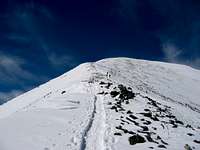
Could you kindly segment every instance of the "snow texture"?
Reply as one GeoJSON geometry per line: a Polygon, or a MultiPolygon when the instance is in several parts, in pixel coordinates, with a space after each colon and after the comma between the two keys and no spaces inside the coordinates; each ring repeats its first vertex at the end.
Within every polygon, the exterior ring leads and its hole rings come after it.
{"type": "Polygon", "coordinates": [[[97,62],[83,64],[57,78],[50,81],[0,106],[0,150],[123,150],[136,149],[140,150],[156,149],[154,150],[165,149],[173,150],[196,149],[200,149],[200,71],[187,66],[182,65],[148,61],[125,58],[111,58],[101,60],[97,62]]]}

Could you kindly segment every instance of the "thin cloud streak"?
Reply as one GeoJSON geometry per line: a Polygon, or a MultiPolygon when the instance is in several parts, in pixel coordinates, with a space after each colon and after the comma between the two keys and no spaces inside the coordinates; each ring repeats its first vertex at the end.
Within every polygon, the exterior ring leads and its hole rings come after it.
{"type": "Polygon", "coordinates": [[[183,60],[182,56],[184,51],[179,48],[172,43],[168,42],[162,45],[162,50],[164,54],[165,57],[164,58],[165,61],[174,63],[183,64],[199,69],[200,69],[200,58],[197,57],[192,59],[188,58],[184,58],[183,60]]]}
{"type": "Polygon", "coordinates": [[[27,62],[23,59],[16,56],[7,55],[2,53],[0,53],[0,82],[2,83],[6,83],[13,84],[18,83],[20,84],[28,80],[37,81],[39,81],[45,79],[45,77],[43,76],[39,77],[35,75],[29,71],[25,69],[24,70],[24,66],[29,62],[27,62]]]}
{"type": "Polygon", "coordinates": [[[24,93],[24,91],[22,90],[13,90],[9,92],[0,92],[0,104],[6,103],[5,102],[10,100],[24,93]]]}
{"type": "Polygon", "coordinates": [[[179,58],[180,54],[181,56],[182,51],[183,50],[181,50],[174,45],[174,44],[167,42],[168,43],[164,43],[162,46],[162,50],[165,56],[165,58],[163,58],[170,62],[177,62],[179,58]]]}

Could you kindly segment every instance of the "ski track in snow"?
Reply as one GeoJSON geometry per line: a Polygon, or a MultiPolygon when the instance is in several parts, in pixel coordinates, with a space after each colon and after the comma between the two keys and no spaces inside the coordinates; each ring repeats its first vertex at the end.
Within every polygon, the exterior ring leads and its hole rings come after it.
{"type": "Polygon", "coordinates": [[[93,107],[93,111],[91,115],[91,117],[88,124],[83,132],[82,137],[81,143],[80,146],[80,150],[85,150],[86,149],[87,139],[88,133],[91,128],[95,117],[96,109],[96,104],[97,98],[95,95],[94,100],[93,105],[94,103],[93,107]]]}

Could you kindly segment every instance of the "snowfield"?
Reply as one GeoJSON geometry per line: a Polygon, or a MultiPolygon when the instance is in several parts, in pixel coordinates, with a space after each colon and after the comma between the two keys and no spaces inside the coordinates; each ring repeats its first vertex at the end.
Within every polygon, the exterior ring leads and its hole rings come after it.
{"type": "Polygon", "coordinates": [[[83,64],[57,78],[50,81],[0,106],[0,150],[127,150],[131,149],[142,150],[154,149],[157,150],[161,149],[178,150],[191,149],[200,150],[200,71],[187,66],[181,65],[124,58],[111,58],[101,60],[97,62],[83,64]]]}

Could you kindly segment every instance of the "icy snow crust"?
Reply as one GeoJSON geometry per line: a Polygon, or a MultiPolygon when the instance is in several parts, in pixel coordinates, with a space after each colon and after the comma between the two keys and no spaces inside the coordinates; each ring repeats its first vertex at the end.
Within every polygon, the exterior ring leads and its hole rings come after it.
{"type": "Polygon", "coordinates": [[[173,64],[125,58],[113,58],[111,59],[106,59],[93,63],[86,63],[81,65],[57,78],[50,81],[0,106],[0,150],[120,150],[139,149],[143,150],[154,149],[162,149],[177,150],[184,149],[187,145],[192,149],[200,150],[200,71],[186,66],[173,64]]]}

